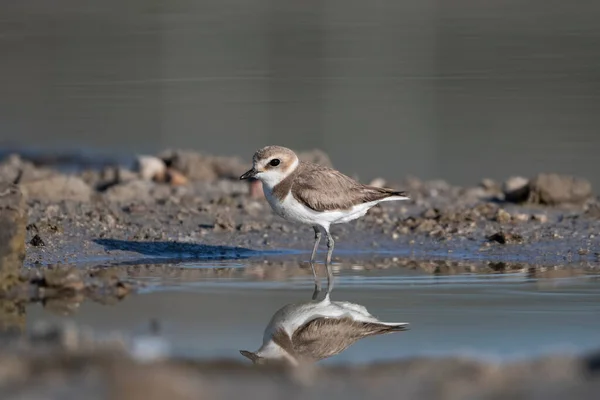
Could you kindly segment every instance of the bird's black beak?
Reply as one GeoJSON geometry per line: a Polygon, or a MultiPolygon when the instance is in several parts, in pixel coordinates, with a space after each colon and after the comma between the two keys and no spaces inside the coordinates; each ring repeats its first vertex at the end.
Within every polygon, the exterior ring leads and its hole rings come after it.
{"type": "Polygon", "coordinates": [[[259,172],[255,171],[257,170],[253,168],[251,169],[243,174],[244,175],[240,176],[240,180],[243,180],[255,177],[255,175],[259,172]]]}

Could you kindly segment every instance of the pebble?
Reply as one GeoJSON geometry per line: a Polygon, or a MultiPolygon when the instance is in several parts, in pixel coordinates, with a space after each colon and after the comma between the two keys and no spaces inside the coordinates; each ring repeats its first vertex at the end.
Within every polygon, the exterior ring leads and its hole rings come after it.
{"type": "Polygon", "coordinates": [[[530,184],[531,188],[530,201],[536,203],[549,205],[572,204],[582,204],[592,196],[592,187],[589,181],[581,178],[566,175],[552,174],[540,174],[532,180],[530,184]]]}
{"type": "Polygon", "coordinates": [[[134,165],[134,171],[139,174],[142,179],[148,181],[155,180],[160,182],[164,182],[167,177],[167,167],[164,161],[158,157],[146,155],[141,155],[136,158],[134,165]]]}
{"type": "Polygon", "coordinates": [[[167,172],[167,182],[172,186],[180,186],[187,185],[189,182],[188,178],[180,172],[176,170],[170,168],[167,172]]]}
{"type": "Polygon", "coordinates": [[[526,222],[530,220],[531,218],[529,214],[521,213],[517,213],[519,214],[514,214],[512,217],[514,221],[522,222],[526,222]]]}
{"type": "Polygon", "coordinates": [[[500,187],[498,183],[493,180],[488,178],[485,178],[481,181],[480,186],[487,191],[499,191],[500,187]]]}
{"type": "Polygon", "coordinates": [[[57,202],[68,200],[82,202],[88,202],[92,199],[93,189],[80,178],[75,176],[61,175],[58,175],[44,179],[25,183],[20,185],[23,194],[30,200],[43,200],[49,202],[57,202]]]}
{"type": "Polygon", "coordinates": [[[233,220],[230,215],[226,214],[218,214],[215,221],[215,230],[220,231],[231,231],[235,230],[235,224],[233,220]]]}
{"type": "Polygon", "coordinates": [[[30,240],[30,244],[33,246],[37,247],[41,247],[45,246],[45,242],[43,240],[39,235],[40,234],[35,234],[33,238],[30,240]]]}
{"type": "Polygon", "coordinates": [[[384,187],[386,184],[386,180],[380,177],[372,180],[369,184],[370,186],[379,187],[384,187]]]}
{"type": "Polygon", "coordinates": [[[508,179],[503,183],[502,188],[506,201],[517,203],[523,202],[527,200],[529,195],[529,181],[527,178],[516,176],[508,179]]]}
{"type": "Polygon", "coordinates": [[[496,213],[495,220],[500,223],[507,223],[511,222],[512,218],[511,214],[509,213],[503,209],[498,209],[496,213]]]}
{"type": "Polygon", "coordinates": [[[523,239],[522,235],[511,233],[506,233],[501,231],[487,237],[487,241],[496,242],[502,244],[507,244],[522,243],[523,239]]]}

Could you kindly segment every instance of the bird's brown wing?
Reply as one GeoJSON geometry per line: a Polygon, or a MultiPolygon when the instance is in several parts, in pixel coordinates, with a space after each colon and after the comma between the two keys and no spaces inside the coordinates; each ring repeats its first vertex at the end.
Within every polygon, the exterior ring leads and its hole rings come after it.
{"type": "Polygon", "coordinates": [[[390,326],[382,324],[356,321],[349,317],[337,318],[329,318],[322,317],[311,320],[294,332],[291,339],[295,353],[303,358],[310,359],[317,361],[338,354],[360,339],[369,336],[404,330],[405,328],[397,326],[390,326]]]}
{"type": "Polygon", "coordinates": [[[374,187],[362,184],[336,170],[310,163],[301,163],[297,172],[294,177],[291,189],[294,198],[312,210],[320,212],[351,209],[355,205],[380,200],[392,196],[402,196],[406,194],[390,189],[374,187]]]}

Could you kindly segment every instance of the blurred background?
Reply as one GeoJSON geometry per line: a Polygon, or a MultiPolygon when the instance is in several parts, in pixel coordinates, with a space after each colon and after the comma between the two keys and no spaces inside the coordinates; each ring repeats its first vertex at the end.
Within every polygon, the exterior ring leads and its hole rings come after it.
{"type": "Polygon", "coordinates": [[[539,172],[562,172],[589,178],[597,188],[600,184],[597,156],[600,146],[600,3],[596,1],[520,0],[488,1],[466,0],[309,0],[303,1],[247,0],[19,0],[0,4],[0,150],[76,151],[119,158],[136,153],[153,153],[165,148],[187,148],[209,153],[242,156],[249,160],[255,149],[267,144],[279,144],[300,150],[320,148],[329,153],[335,166],[364,180],[379,176],[396,179],[409,174],[425,179],[442,178],[457,184],[473,184],[485,177],[500,179],[516,174],[529,176],[539,172]]]}

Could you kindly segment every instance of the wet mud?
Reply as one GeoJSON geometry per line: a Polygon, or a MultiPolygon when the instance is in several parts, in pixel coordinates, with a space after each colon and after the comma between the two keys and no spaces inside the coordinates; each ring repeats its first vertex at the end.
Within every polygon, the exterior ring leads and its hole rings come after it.
{"type": "MultiPolygon", "coordinates": [[[[313,236],[311,227],[293,225],[275,216],[262,196],[257,182],[241,182],[236,178],[248,167],[243,160],[168,150],[156,156],[140,159],[132,166],[114,165],[96,169],[78,169],[68,174],[55,166],[31,162],[13,154],[0,162],[0,258],[0,392],[3,398],[62,398],[87,393],[86,398],[197,398],[200,392],[205,399],[238,398],[240,393],[252,398],[317,395],[332,398],[390,398],[484,398],[515,397],[556,399],[570,395],[590,399],[600,388],[598,356],[554,356],[508,365],[462,358],[401,360],[383,365],[309,367],[293,371],[271,367],[255,369],[239,361],[200,362],[169,359],[142,362],[131,355],[125,344],[80,337],[80,332],[54,326],[49,333],[26,333],[25,308],[34,302],[63,315],[74,311],[83,300],[111,305],[147,286],[152,278],[190,280],[227,278],[263,281],[286,281],[299,277],[309,279],[312,273],[308,262],[313,236]]],[[[410,201],[383,204],[370,210],[363,219],[331,228],[336,242],[333,261],[336,274],[354,270],[381,271],[395,269],[436,275],[524,273],[533,279],[571,277],[597,273],[600,265],[600,202],[586,180],[552,174],[528,178],[512,178],[503,183],[485,180],[470,187],[456,187],[442,181],[423,182],[411,177],[392,177],[372,183],[410,192],[410,201]]],[[[331,164],[324,152],[304,153],[303,158],[331,164]]]]}
{"type": "Polygon", "coordinates": [[[331,366],[305,365],[295,368],[272,365],[255,366],[229,359],[202,361],[169,359],[139,360],[127,351],[127,338],[114,338],[110,340],[98,340],[88,333],[68,327],[61,329],[43,329],[35,330],[12,347],[0,349],[0,392],[4,399],[38,398],[51,399],[75,398],[102,399],[128,399],[135,398],[158,399],[237,399],[242,395],[249,399],[318,397],[331,399],[388,398],[408,399],[511,398],[560,399],[573,396],[579,399],[596,399],[600,386],[600,353],[582,357],[562,356],[544,357],[527,361],[504,363],[488,362],[461,357],[426,358],[420,357],[363,366],[331,366]]]}

